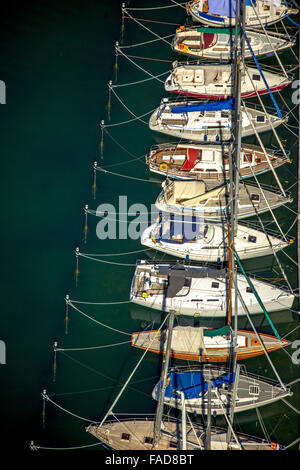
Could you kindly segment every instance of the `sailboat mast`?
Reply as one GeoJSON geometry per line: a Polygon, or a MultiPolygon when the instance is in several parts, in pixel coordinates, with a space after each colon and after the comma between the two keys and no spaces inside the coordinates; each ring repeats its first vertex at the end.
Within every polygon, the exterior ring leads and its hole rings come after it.
{"type": "Polygon", "coordinates": [[[167,375],[169,364],[170,353],[172,337],[174,323],[174,319],[175,311],[170,311],[169,313],[168,332],[166,350],[163,360],[162,368],[161,381],[160,386],[158,403],[156,411],[156,418],[155,420],[154,431],[153,448],[155,448],[158,444],[160,436],[162,419],[163,414],[164,400],[166,385],[167,375]]]}
{"type": "MultiPolygon", "coordinates": [[[[242,59],[244,52],[244,36],[243,31],[245,24],[245,0],[236,0],[235,36],[234,47],[234,69],[233,73],[234,81],[234,104],[233,141],[232,152],[230,158],[231,171],[230,174],[231,178],[230,185],[231,208],[230,215],[230,233],[228,237],[230,252],[229,251],[230,286],[235,285],[234,298],[233,300],[231,291],[229,294],[231,301],[229,305],[233,307],[234,317],[233,357],[231,367],[232,374],[236,372],[237,326],[238,328],[238,304],[237,281],[237,268],[234,253],[235,245],[234,245],[237,228],[238,213],[239,193],[240,171],[241,135],[241,73],[242,59]]],[[[231,400],[229,414],[230,423],[232,422],[235,404],[235,397],[233,393],[231,400]]],[[[230,442],[231,432],[229,427],[227,437],[227,442],[230,442]]],[[[228,313],[231,315],[231,311],[228,313]]]]}

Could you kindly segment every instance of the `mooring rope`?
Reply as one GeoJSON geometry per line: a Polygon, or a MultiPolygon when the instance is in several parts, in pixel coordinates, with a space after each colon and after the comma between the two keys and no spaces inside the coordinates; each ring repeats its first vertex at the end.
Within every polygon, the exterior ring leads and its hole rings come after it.
{"type": "MultiPolygon", "coordinates": [[[[161,37],[152,32],[155,36],[158,36],[158,38],[146,41],[143,42],[130,45],[126,45],[118,46],[120,51],[120,49],[128,49],[146,45],[156,42],[160,41],[161,40],[167,43],[169,47],[172,44],[168,41],[166,41],[166,39],[174,36],[174,33],[163,37],[161,37]]],[[[140,25],[143,27],[144,27],[144,25],[140,25]]],[[[148,29],[147,27],[146,29],[148,29]]],[[[149,31],[151,31],[150,29],[149,31]]]]}
{"type": "Polygon", "coordinates": [[[91,257],[80,253],[80,257],[81,256],[84,258],[86,258],[100,263],[107,264],[122,266],[131,267],[135,267],[136,265],[136,263],[121,263],[110,261],[108,261],[91,257]]]}
{"type": "Polygon", "coordinates": [[[82,351],[100,349],[104,349],[106,348],[113,347],[126,344],[130,344],[130,341],[124,341],[126,342],[121,342],[112,344],[97,346],[86,347],[76,348],[56,348],[56,351],[60,351],[58,352],[65,351],[82,351]]]}
{"type": "MultiPolygon", "coordinates": [[[[140,26],[153,35],[160,40],[164,41],[168,46],[171,46],[171,43],[165,39],[166,38],[160,36],[150,29],[144,25],[137,19],[128,13],[128,12],[125,7],[123,11],[127,13],[128,16],[140,26]]],[[[169,35],[169,37],[170,37],[174,36],[174,32],[173,34],[169,35]]]]}
{"type": "MultiPolygon", "coordinates": [[[[154,76],[144,79],[138,81],[125,83],[121,84],[116,84],[112,85],[112,88],[118,88],[127,86],[136,85],[150,81],[154,79],[158,79],[158,78],[167,74],[170,73],[170,70],[167,71],[162,73],[158,75],[154,76]]],[[[158,80],[162,83],[164,83],[162,80],[158,80]]]]}
{"type": "Polygon", "coordinates": [[[152,250],[149,248],[145,248],[147,249],[142,249],[128,252],[114,253],[108,253],[110,254],[104,253],[99,253],[93,254],[78,252],[77,251],[78,255],[82,256],[103,257],[120,256],[124,256],[139,253],[152,250]]]}
{"type": "Polygon", "coordinates": [[[102,326],[103,327],[116,332],[129,336],[131,336],[131,334],[112,327],[103,323],[98,320],[95,319],[84,312],[74,305],[73,302],[69,302],[69,305],[75,310],[92,321],[102,326]]]}
{"type": "Polygon", "coordinates": [[[96,170],[116,176],[125,178],[138,181],[142,181],[143,182],[161,184],[160,182],[152,180],[141,178],[131,176],[112,172],[101,167],[97,166],[96,169],[96,170]]]}
{"type": "Polygon", "coordinates": [[[172,8],[177,7],[181,7],[185,8],[186,7],[182,5],[186,5],[187,2],[183,2],[182,4],[178,3],[174,4],[175,5],[170,5],[155,7],[139,7],[135,8],[131,7],[126,7],[126,10],[130,11],[130,10],[134,11],[136,10],[145,11],[158,10],[172,8]]]}
{"type": "Polygon", "coordinates": [[[149,76],[151,79],[155,79],[161,83],[165,83],[158,77],[161,75],[155,76],[145,69],[131,59],[131,56],[130,56],[126,54],[119,48],[117,50],[119,54],[120,54],[124,57],[135,66],[149,76]]]}
{"type": "Polygon", "coordinates": [[[120,125],[124,125],[133,122],[137,120],[142,120],[140,119],[152,113],[157,109],[155,108],[141,115],[131,119],[124,121],[116,123],[108,124],[103,124],[103,128],[119,126],[120,125]]]}
{"type": "Polygon", "coordinates": [[[130,110],[126,104],[125,106],[125,104],[117,94],[113,88],[112,87],[110,88],[112,92],[117,99],[120,103],[134,118],[138,120],[144,124],[148,126],[148,122],[147,122],[143,120],[130,110]]]}

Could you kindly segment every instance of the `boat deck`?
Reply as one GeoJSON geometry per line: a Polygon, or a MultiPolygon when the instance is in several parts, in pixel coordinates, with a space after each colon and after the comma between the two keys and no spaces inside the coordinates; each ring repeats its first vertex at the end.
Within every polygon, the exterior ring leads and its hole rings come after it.
{"type": "MultiPolygon", "coordinates": [[[[176,451],[181,450],[181,442],[180,438],[181,432],[181,423],[178,421],[163,421],[164,428],[162,432],[157,446],[153,449],[154,425],[154,419],[131,418],[133,419],[121,420],[104,423],[102,427],[91,425],[86,430],[106,445],[115,450],[125,451],[126,450],[141,450],[146,451],[155,450],[176,451]]],[[[189,423],[186,424],[187,436],[187,450],[199,450],[204,448],[205,431],[203,427],[199,425],[194,425],[194,430],[189,423]]],[[[235,441],[230,442],[229,447],[226,442],[226,433],[223,429],[212,428],[211,437],[211,450],[239,450],[235,441]]],[[[240,442],[244,450],[272,450],[271,443],[244,435],[238,435],[240,442]]]]}

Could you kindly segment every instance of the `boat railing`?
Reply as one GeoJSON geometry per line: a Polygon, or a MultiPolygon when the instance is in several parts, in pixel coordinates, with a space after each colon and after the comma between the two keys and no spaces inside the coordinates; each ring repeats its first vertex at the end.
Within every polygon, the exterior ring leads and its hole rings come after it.
{"type": "MultiPolygon", "coordinates": [[[[280,189],[270,185],[260,183],[260,188],[263,190],[269,191],[275,194],[281,195],[282,193],[280,189]]],[[[253,187],[258,188],[258,186],[253,182],[243,181],[243,180],[240,182],[248,187],[253,187]]],[[[289,191],[285,191],[286,197],[287,199],[291,199],[291,194],[289,191]]]]}
{"type": "MultiPolygon", "coordinates": [[[[266,112],[271,115],[274,114],[274,108],[273,108],[270,106],[268,106],[264,105],[264,109],[260,104],[256,103],[252,103],[252,101],[250,106],[247,106],[247,103],[246,106],[249,110],[253,110],[257,111],[266,112]]],[[[287,115],[288,113],[284,111],[281,111],[283,120],[287,115]]]]}
{"type": "MultiPolygon", "coordinates": [[[[264,233],[265,231],[268,235],[273,236],[279,239],[280,240],[285,241],[285,240],[290,243],[292,243],[295,239],[294,237],[287,235],[286,234],[286,238],[283,238],[281,234],[277,231],[273,229],[267,228],[264,227],[264,233]]],[[[252,229],[261,231],[261,227],[259,223],[245,221],[240,219],[239,223],[240,225],[248,228],[252,228],[252,229]]]]}

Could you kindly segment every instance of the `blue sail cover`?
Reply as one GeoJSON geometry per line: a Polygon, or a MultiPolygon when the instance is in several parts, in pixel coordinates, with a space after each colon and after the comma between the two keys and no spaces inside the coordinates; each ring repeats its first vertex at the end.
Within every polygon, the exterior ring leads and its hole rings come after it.
{"type": "Polygon", "coordinates": [[[196,104],[188,104],[184,106],[177,106],[171,107],[171,112],[174,113],[185,113],[199,111],[211,111],[226,110],[230,110],[234,109],[234,99],[228,99],[230,100],[204,103],[196,104]]]}
{"type": "MultiPolygon", "coordinates": [[[[186,371],[188,372],[171,372],[168,376],[168,386],[166,387],[165,396],[169,398],[176,396],[176,391],[183,391],[184,393],[185,399],[189,399],[196,398],[203,396],[206,392],[208,387],[204,377],[201,372],[186,371]]],[[[222,375],[212,380],[212,388],[220,387],[224,384],[229,384],[234,382],[235,378],[235,374],[230,372],[222,375]]]]}
{"type": "MultiPolygon", "coordinates": [[[[236,0],[208,0],[208,5],[209,7],[208,12],[211,14],[215,14],[225,17],[223,16],[230,17],[235,17],[236,15],[236,0]]],[[[256,1],[257,0],[252,0],[252,4],[250,0],[246,0],[246,5],[248,6],[255,5],[256,1]]]]}
{"type": "MultiPolygon", "coordinates": [[[[183,236],[182,242],[187,242],[191,240],[195,240],[201,229],[204,233],[205,228],[202,217],[189,216],[185,216],[181,217],[180,215],[174,217],[171,213],[170,216],[163,217],[161,231],[160,239],[165,242],[172,243],[171,238],[177,235],[183,236]],[[165,223],[169,223],[169,230],[163,232],[163,224],[167,224],[165,223]]],[[[179,243],[175,239],[174,243],[179,243]]]]}

